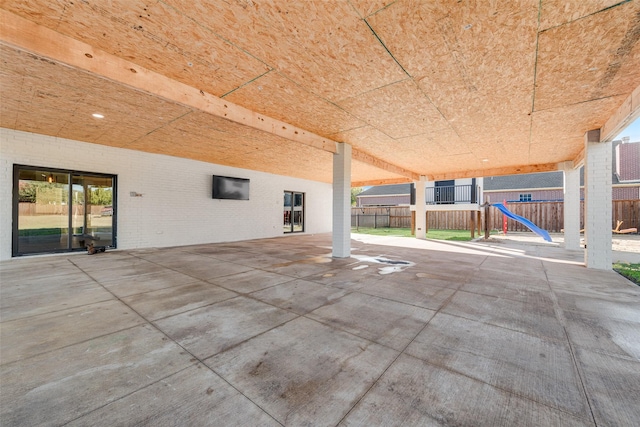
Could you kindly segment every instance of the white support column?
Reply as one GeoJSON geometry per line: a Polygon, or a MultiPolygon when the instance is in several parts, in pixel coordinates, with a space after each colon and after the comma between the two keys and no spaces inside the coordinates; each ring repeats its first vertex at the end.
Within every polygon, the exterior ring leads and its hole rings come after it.
{"type": "Polygon", "coordinates": [[[580,250],[580,222],[581,218],[580,213],[580,168],[575,168],[571,162],[566,162],[571,164],[563,166],[564,176],[564,235],[565,249],[576,250],[580,250]]]}
{"type": "Polygon", "coordinates": [[[336,258],[350,258],[351,207],[351,159],[352,147],[344,143],[336,143],[337,151],[333,156],[333,217],[332,252],[332,256],[336,258]]]}
{"type": "Polygon", "coordinates": [[[600,142],[600,130],[592,130],[585,134],[584,182],[585,186],[585,263],[588,268],[607,270],[612,269],[612,157],[612,142],[600,142]]]}
{"type": "Polygon", "coordinates": [[[416,238],[421,239],[426,239],[426,202],[425,198],[426,178],[425,176],[420,176],[420,180],[415,182],[415,189],[416,193],[415,200],[415,234],[416,238]]]}

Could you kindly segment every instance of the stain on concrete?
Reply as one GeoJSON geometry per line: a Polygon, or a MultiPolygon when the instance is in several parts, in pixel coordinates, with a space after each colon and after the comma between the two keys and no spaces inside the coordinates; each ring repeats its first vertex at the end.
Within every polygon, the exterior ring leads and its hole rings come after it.
{"type": "MultiPolygon", "coordinates": [[[[386,258],[382,255],[376,256],[374,257],[362,255],[353,255],[352,253],[351,257],[357,259],[359,263],[384,264],[382,265],[386,265],[378,268],[379,274],[384,275],[405,270],[406,269],[415,265],[416,264],[410,261],[400,260],[394,260],[386,258]]],[[[360,269],[368,267],[364,265],[359,265],[361,266],[354,267],[353,270],[360,269]]]]}

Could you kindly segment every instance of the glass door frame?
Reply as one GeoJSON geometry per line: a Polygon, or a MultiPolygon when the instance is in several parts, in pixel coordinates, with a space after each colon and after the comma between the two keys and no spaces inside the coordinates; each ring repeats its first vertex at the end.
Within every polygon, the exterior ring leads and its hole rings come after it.
{"type": "Polygon", "coordinates": [[[284,200],[286,200],[286,195],[290,194],[291,205],[287,210],[287,205],[283,205],[283,210],[284,214],[283,221],[283,229],[285,234],[297,233],[301,233],[305,231],[306,217],[306,209],[305,205],[306,199],[306,195],[304,192],[296,191],[292,191],[284,190],[284,200]],[[296,206],[295,202],[296,196],[300,196],[301,200],[300,212],[301,220],[300,229],[297,230],[295,218],[296,206]],[[287,217],[287,211],[289,214],[287,217]],[[289,219],[288,224],[287,219],[289,219]]]}
{"type": "MultiPolygon", "coordinates": [[[[12,257],[35,255],[50,253],[64,253],[81,251],[85,251],[86,247],[73,247],[73,222],[72,205],[74,186],[73,181],[74,177],[105,178],[112,180],[112,220],[111,224],[112,240],[108,248],[117,248],[117,175],[83,171],[17,164],[13,164],[13,170],[12,218],[12,257]],[[68,204],[68,216],[67,221],[68,231],[68,235],[66,248],[62,248],[37,252],[19,252],[19,194],[20,172],[25,170],[30,171],[45,171],[52,174],[67,175],[68,183],[68,192],[67,196],[68,204]]],[[[84,207],[86,208],[86,195],[85,193],[84,207]]]]}

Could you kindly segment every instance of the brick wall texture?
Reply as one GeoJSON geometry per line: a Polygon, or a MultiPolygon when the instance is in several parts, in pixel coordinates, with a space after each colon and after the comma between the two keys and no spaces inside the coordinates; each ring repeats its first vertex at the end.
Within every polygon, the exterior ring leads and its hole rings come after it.
{"type": "Polygon", "coordinates": [[[331,214],[332,186],[328,184],[179,158],[110,147],[0,128],[0,259],[11,258],[13,164],[112,174],[118,176],[117,222],[118,249],[161,247],[273,237],[283,235],[283,194],[284,190],[305,192],[305,233],[331,232],[331,214]],[[212,200],[212,178],[214,174],[250,179],[250,201],[212,200]],[[143,197],[131,197],[130,192],[140,193],[143,197]]]}

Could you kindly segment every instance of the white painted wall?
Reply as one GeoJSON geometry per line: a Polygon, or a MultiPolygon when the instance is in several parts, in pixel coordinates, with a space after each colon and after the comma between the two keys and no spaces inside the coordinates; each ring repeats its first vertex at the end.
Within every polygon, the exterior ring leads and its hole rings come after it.
{"type": "Polygon", "coordinates": [[[328,184],[179,158],[110,147],[0,128],[0,260],[11,258],[13,164],[113,174],[118,176],[117,217],[117,244],[119,249],[175,246],[204,243],[232,241],[282,236],[283,208],[283,190],[305,192],[305,233],[332,232],[332,185],[328,184]],[[211,199],[213,174],[250,178],[250,201],[244,201],[211,199]],[[129,192],[141,193],[143,197],[130,197],[129,192]]]}

